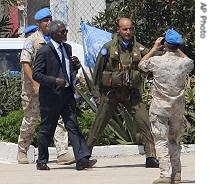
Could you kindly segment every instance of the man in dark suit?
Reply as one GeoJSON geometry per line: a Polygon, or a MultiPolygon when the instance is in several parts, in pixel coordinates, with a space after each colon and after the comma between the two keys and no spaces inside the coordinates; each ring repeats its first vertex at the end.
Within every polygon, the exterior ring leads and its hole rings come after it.
{"type": "Polygon", "coordinates": [[[88,159],[91,157],[91,153],[86,144],[85,139],[80,130],[77,122],[76,111],[76,105],[74,97],[73,84],[73,80],[78,69],[78,59],[74,55],[72,58],[72,47],[68,44],[64,43],[67,39],[67,30],[63,22],[57,20],[51,22],[49,26],[49,31],[51,38],[50,42],[41,48],[38,52],[36,56],[35,63],[33,70],[33,79],[40,83],[39,94],[40,108],[41,122],[39,134],[38,151],[37,170],[48,170],[50,169],[47,164],[49,158],[48,147],[52,141],[57,123],[60,115],[62,116],[65,126],[68,132],[69,137],[73,150],[76,161],[76,169],[81,170],[91,167],[98,161],[94,159],[92,160],[88,159]]]}

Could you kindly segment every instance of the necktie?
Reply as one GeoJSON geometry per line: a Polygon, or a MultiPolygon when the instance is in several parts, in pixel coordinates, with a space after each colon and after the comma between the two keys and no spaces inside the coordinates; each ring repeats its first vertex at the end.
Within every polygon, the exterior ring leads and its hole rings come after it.
{"type": "Polygon", "coordinates": [[[59,48],[60,49],[62,58],[61,57],[62,65],[62,70],[64,74],[64,76],[67,82],[70,84],[69,78],[66,70],[66,63],[64,53],[62,47],[62,45],[60,45],[59,48]]]}

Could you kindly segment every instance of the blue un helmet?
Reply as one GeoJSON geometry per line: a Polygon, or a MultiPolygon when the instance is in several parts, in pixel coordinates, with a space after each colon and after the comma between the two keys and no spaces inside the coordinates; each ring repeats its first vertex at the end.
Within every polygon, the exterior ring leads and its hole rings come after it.
{"type": "Polygon", "coordinates": [[[50,17],[51,19],[52,15],[50,9],[48,7],[44,7],[46,8],[43,8],[37,11],[34,17],[35,20],[39,21],[45,18],[50,17]]]}

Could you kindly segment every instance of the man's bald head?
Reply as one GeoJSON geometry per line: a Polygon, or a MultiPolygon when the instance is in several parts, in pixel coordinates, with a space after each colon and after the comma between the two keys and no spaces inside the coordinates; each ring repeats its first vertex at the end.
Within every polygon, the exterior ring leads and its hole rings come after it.
{"type": "Polygon", "coordinates": [[[124,18],[120,18],[118,22],[118,27],[119,27],[129,24],[132,26],[132,22],[130,18],[122,17],[124,18]]]}
{"type": "Polygon", "coordinates": [[[132,38],[133,34],[133,27],[131,19],[123,17],[124,18],[120,18],[118,22],[118,32],[122,37],[124,40],[130,40],[132,38]]]}

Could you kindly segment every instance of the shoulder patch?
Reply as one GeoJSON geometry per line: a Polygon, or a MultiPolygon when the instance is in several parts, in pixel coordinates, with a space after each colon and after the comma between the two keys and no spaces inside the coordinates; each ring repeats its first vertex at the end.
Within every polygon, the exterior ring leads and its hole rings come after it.
{"type": "Polygon", "coordinates": [[[106,48],[102,48],[100,53],[104,56],[107,55],[107,49],[106,48]]]}
{"type": "Polygon", "coordinates": [[[23,48],[26,49],[30,49],[34,46],[33,45],[31,41],[26,41],[24,44],[23,48]]]}
{"type": "Polygon", "coordinates": [[[145,50],[145,47],[140,47],[139,50],[141,51],[145,50]]]}

